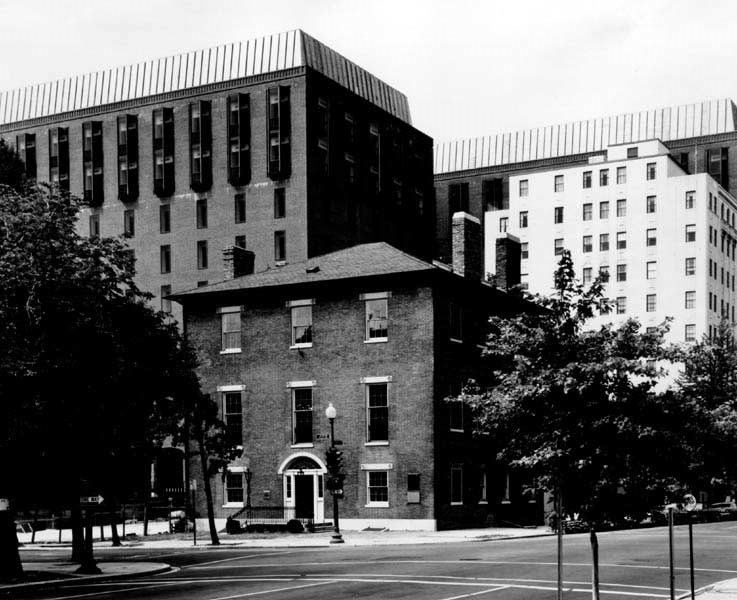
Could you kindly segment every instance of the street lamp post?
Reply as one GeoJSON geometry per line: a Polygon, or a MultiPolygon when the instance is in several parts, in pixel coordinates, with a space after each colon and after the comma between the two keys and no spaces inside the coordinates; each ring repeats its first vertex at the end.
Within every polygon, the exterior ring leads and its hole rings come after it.
{"type": "MultiPolygon", "coordinates": [[[[331,479],[330,490],[333,496],[333,511],[334,533],[329,543],[344,543],[340,530],[339,523],[338,488],[339,474],[336,469],[332,472],[328,472],[331,479]]],[[[330,424],[331,456],[335,456],[337,452],[335,444],[334,423],[337,413],[337,411],[331,402],[325,412],[330,424]]],[[[332,466],[329,463],[328,468],[332,466]]]]}

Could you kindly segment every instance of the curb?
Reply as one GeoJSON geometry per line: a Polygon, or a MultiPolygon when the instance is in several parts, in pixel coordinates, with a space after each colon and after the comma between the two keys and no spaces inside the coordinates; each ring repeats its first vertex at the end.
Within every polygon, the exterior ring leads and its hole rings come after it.
{"type": "Polygon", "coordinates": [[[162,563],[156,563],[162,566],[145,571],[128,573],[113,574],[85,575],[74,575],[68,578],[4,585],[0,585],[0,592],[24,589],[43,589],[49,587],[55,587],[62,584],[85,582],[89,581],[102,582],[109,580],[122,580],[145,576],[151,576],[178,571],[179,569],[168,564],[162,563]]]}

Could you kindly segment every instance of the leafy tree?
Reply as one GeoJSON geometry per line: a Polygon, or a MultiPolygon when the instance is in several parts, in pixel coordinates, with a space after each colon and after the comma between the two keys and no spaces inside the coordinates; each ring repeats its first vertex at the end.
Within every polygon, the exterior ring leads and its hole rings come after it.
{"type": "Polygon", "coordinates": [[[579,513],[592,522],[621,517],[629,511],[647,506],[655,493],[680,481],[681,428],[689,410],[672,394],[654,394],[654,387],[661,373],[648,360],[662,356],[661,344],[667,323],[650,333],[640,333],[638,323],[632,319],[618,327],[607,325],[591,331],[584,327],[592,316],[609,312],[609,302],[604,298],[603,281],[600,277],[587,287],[577,282],[569,252],[564,253],[554,277],[555,293],[550,296],[531,295],[529,299],[543,310],[511,318],[492,318],[484,355],[490,366],[490,385],[482,389],[478,386],[467,388],[461,399],[471,406],[478,430],[492,434],[498,445],[498,460],[528,473],[538,488],[563,497],[566,513],[579,513]]]}
{"type": "Polygon", "coordinates": [[[211,481],[219,472],[225,477],[227,465],[241,455],[242,451],[228,431],[226,426],[220,418],[218,404],[207,394],[196,393],[188,398],[186,414],[179,432],[178,440],[188,449],[188,456],[198,460],[198,471],[204,488],[209,531],[212,545],[219,545],[219,539],[215,523],[211,481]]]}
{"type": "Polygon", "coordinates": [[[694,446],[693,454],[695,485],[698,489],[709,490],[715,493],[734,494],[737,487],[737,467],[733,459],[737,449],[737,344],[734,334],[734,327],[725,318],[716,328],[711,338],[705,335],[699,342],[685,346],[674,348],[670,357],[683,366],[675,385],[682,403],[691,405],[699,421],[702,433],[694,446]]]}
{"type": "MultiPolygon", "coordinates": [[[[0,187],[0,347],[0,462],[4,469],[0,484],[0,497],[12,497],[18,506],[73,507],[78,516],[80,495],[100,493],[110,496],[128,493],[135,483],[124,476],[130,465],[146,463],[166,436],[175,431],[183,414],[181,398],[193,395],[198,382],[192,376],[193,363],[174,324],[149,307],[150,296],[140,291],[134,282],[134,259],[122,240],[82,237],[75,231],[80,203],[70,195],[49,187],[35,187],[19,192],[9,187],[0,187]]],[[[16,545],[14,535],[0,542],[10,555],[16,545]]],[[[18,575],[15,567],[4,575],[18,575]]]]}

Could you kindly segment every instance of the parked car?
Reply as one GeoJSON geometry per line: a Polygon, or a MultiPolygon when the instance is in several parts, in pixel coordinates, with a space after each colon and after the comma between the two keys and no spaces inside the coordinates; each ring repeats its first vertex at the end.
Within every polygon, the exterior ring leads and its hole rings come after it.
{"type": "Polygon", "coordinates": [[[712,521],[730,520],[737,519],[737,503],[732,501],[728,502],[719,502],[711,504],[708,508],[704,509],[704,513],[706,518],[705,520],[712,521]]]}
{"type": "Polygon", "coordinates": [[[669,509],[673,509],[675,524],[683,524],[688,523],[690,519],[693,522],[702,522],[705,518],[703,504],[697,503],[694,509],[690,511],[686,510],[682,503],[672,503],[664,505],[658,506],[650,511],[650,516],[651,522],[655,525],[664,525],[668,523],[668,517],[669,509]]]}

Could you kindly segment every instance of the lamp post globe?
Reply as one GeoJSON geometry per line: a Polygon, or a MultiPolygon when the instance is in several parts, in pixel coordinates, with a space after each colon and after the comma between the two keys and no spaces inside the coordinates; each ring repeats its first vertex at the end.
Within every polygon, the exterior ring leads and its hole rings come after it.
{"type": "Polygon", "coordinates": [[[331,421],[335,419],[337,415],[337,411],[333,405],[332,402],[330,402],[325,412],[325,413],[327,417],[331,421]]]}

